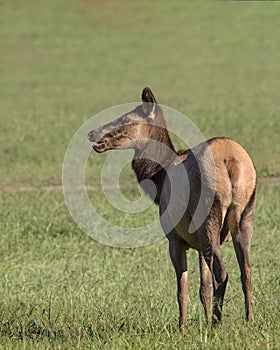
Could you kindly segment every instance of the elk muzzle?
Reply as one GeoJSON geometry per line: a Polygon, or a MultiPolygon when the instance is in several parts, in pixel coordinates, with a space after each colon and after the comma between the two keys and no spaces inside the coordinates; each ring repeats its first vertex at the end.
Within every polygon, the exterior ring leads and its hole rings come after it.
{"type": "Polygon", "coordinates": [[[95,131],[97,130],[93,130],[89,132],[87,136],[89,141],[93,143],[92,147],[96,152],[101,153],[108,149],[107,142],[108,144],[108,139],[100,137],[99,137],[97,132],[95,131]]]}

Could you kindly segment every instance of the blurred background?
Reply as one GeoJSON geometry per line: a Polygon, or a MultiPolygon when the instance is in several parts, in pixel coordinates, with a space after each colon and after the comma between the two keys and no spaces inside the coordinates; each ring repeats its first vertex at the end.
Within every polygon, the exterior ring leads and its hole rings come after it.
{"type": "Polygon", "coordinates": [[[280,72],[280,40],[278,3],[272,2],[222,2],[144,1],[83,0],[77,1],[51,0],[47,2],[26,0],[1,1],[1,41],[0,120],[1,124],[0,139],[0,187],[21,184],[61,184],[61,168],[66,148],[73,135],[82,123],[98,112],[118,104],[140,100],[141,89],[146,85],[152,88],[159,102],[174,108],[188,116],[199,128],[206,137],[217,136],[232,136],[247,149],[254,160],[260,177],[280,176],[279,110],[280,72]]]}

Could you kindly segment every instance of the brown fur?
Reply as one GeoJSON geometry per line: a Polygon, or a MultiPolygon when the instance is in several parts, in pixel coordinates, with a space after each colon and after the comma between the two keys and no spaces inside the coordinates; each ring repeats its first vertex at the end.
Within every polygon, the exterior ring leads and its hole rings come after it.
{"type": "Polygon", "coordinates": [[[252,161],[245,150],[236,142],[228,138],[216,137],[200,144],[190,150],[175,151],[167,130],[162,111],[157,104],[154,96],[149,88],[145,88],[142,94],[143,104],[115,121],[95,130],[91,131],[88,135],[89,140],[94,143],[93,148],[98,152],[103,152],[109,149],[133,148],[135,152],[132,166],[140,184],[159,206],[162,226],[169,241],[170,256],[176,272],[178,289],[178,299],[180,315],[180,328],[185,329],[188,298],[188,291],[186,250],[190,248],[196,249],[199,255],[201,283],[200,288],[200,296],[207,320],[215,323],[221,320],[223,301],[228,278],[221,255],[220,245],[232,238],[241,273],[241,278],[245,301],[246,317],[248,321],[252,322],[252,300],[253,296],[251,270],[249,260],[250,246],[253,229],[253,217],[255,206],[256,180],[256,172],[252,161]],[[183,206],[181,219],[173,225],[173,214],[176,214],[176,200],[174,210],[168,213],[168,220],[164,219],[165,212],[172,198],[172,177],[179,186],[178,198],[181,193],[189,192],[189,198],[183,206]],[[205,219],[197,228],[192,222],[199,207],[201,196],[205,203],[205,209],[208,213],[205,219]],[[210,291],[211,279],[213,287],[213,312],[211,318],[210,307],[211,298],[210,291]],[[156,187],[156,194],[152,193],[151,187],[144,180],[152,180],[156,187]],[[211,206],[206,207],[212,194],[213,200],[211,206]],[[187,174],[185,181],[181,174],[187,174]],[[206,193],[202,192],[206,186],[206,193]],[[211,162],[212,156],[214,169],[211,162]]]}

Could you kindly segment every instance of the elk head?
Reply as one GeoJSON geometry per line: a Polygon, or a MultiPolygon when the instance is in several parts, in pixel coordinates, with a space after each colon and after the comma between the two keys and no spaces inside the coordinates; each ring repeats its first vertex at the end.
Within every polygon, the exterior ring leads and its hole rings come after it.
{"type": "Polygon", "coordinates": [[[152,134],[151,129],[160,127],[162,128],[166,128],[160,107],[158,106],[155,98],[149,87],[143,88],[142,97],[143,104],[139,105],[133,110],[127,113],[113,121],[97,129],[93,130],[88,133],[88,140],[93,143],[93,149],[99,153],[114,149],[123,149],[132,148],[136,150],[142,148],[147,141],[152,138],[152,134]]]}

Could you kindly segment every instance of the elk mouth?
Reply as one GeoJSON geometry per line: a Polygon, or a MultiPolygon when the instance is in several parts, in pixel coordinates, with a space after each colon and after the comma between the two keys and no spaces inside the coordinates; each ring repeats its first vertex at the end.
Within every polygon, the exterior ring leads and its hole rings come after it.
{"type": "Polygon", "coordinates": [[[109,146],[110,142],[110,138],[104,137],[101,136],[100,138],[96,137],[96,133],[94,131],[90,131],[92,132],[89,132],[87,137],[90,142],[92,143],[92,147],[96,152],[101,153],[111,148],[109,146]]]}
{"type": "Polygon", "coordinates": [[[95,142],[94,142],[92,146],[92,147],[97,153],[101,153],[107,150],[107,144],[104,140],[100,140],[95,142]]]}

